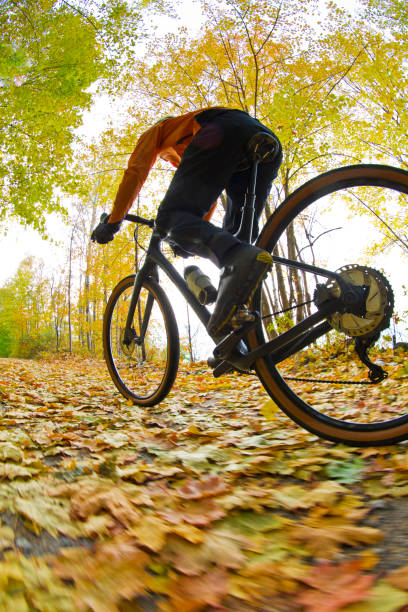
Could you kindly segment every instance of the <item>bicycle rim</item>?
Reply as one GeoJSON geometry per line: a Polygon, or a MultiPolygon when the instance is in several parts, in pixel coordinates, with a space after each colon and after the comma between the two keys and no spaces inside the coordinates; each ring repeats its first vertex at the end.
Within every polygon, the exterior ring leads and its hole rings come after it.
{"type": "MultiPolygon", "coordinates": [[[[408,438],[408,346],[393,351],[396,342],[408,342],[408,301],[404,283],[404,264],[408,262],[408,242],[401,232],[391,230],[408,221],[408,172],[386,166],[363,165],[341,168],[316,177],[293,193],[266,223],[257,245],[281,257],[300,260],[334,271],[338,271],[354,284],[369,287],[364,314],[360,317],[340,315],[330,318],[331,330],[312,343],[275,365],[269,357],[258,360],[255,367],[264,387],[284,412],[299,424],[313,433],[330,440],[358,446],[390,444],[408,438]],[[354,349],[356,336],[365,337],[379,335],[369,352],[370,358],[381,363],[389,377],[377,385],[356,385],[348,383],[368,382],[368,367],[362,363],[354,349]],[[387,321],[388,328],[378,332],[381,317],[385,307],[381,295],[389,293],[392,286],[393,314],[387,321]],[[309,379],[305,381],[297,381],[292,378],[309,379]]],[[[266,317],[258,329],[250,334],[249,343],[254,348],[317,310],[315,303],[321,297],[322,289],[315,290],[318,282],[327,291],[328,279],[305,272],[292,273],[287,267],[276,265],[254,298],[254,306],[266,317]],[[271,317],[267,315],[305,301],[312,303],[271,317]]]]}
{"type": "Polygon", "coordinates": [[[140,406],[152,406],[160,402],[169,392],[174,382],[177,373],[179,360],[179,340],[177,326],[173,311],[165,294],[159,285],[153,279],[146,279],[139,294],[132,326],[133,340],[127,344],[124,335],[125,327],[134,281],[134,275],[121,281],[113,291],[107,306],[104,319],[104,355],[113,381],[118,389],[124,396],[140,406]]]}

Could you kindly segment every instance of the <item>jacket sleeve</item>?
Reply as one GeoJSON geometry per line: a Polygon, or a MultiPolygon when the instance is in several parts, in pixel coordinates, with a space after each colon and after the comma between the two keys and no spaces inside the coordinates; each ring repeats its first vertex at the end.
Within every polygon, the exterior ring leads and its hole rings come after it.
{"type": "Polygon", "coordinates": [[[207,213],[203,216],[203,219],[206,221],[210,221],[214,213],[217,206],[218,200],[216,200],[211,206],[211,207],[207,213]]]}
{"type": "Polygon", "coordinates": [[[125,171],[117,193],[109,220],[112,223],[121,221],[128,211],[141,189],[156,159],[161,140],[161,124],[153,126],[141,135],[132,154],[129,159],[127,168],[125,171]]]}

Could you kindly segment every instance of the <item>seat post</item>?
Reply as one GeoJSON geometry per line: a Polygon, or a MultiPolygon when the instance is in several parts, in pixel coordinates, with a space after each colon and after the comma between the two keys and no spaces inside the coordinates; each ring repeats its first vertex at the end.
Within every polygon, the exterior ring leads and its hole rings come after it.
{"type": "Polygon", "coordinates": [[[242,211],[240,227],[236,235],[237,238],[242,241],[250,244],[252,241],[252,234],[255,211],[256,187],[258,165],[259,161],[254,158],[251,169],[251,174],[245,198],[245,202],[242,211]]]}

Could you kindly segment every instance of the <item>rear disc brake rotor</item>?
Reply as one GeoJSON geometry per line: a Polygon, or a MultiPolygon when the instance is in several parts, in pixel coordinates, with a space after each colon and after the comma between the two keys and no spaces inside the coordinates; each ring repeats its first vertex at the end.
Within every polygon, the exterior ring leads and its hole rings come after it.
{"type": "MultiPolygon", "coordinates": [[[[345,281],[355,286],[364,286],[368,289],[365,305],[365,312],[362,317],[348,312],[342,313],[337,312],[328,317],[328,321],[333,328],[352,337],[373,336],[389,326],[393,310],[394,299],[392,288],[384,275],[372,268],[356,265],[347,265],[337,271],[345,281]]],[[[336,282],[331,281],[325,286],[334,297],[340,297],[340,288],[336,282]]]]}

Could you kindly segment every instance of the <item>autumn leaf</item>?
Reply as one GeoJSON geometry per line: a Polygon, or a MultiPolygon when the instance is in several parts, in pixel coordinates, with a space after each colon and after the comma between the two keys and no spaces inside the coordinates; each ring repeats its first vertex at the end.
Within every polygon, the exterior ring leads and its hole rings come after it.
{"type": "Polygon", "coordinates": [[[358,563],[353,562],[349,562],[338,565],[332,565],[328,563],[322,563],[312,569],[310,574],[300,579],[314,589],[305,591],[296,598],[296,601],[304,606],[307,612],[335,612],[341,609],[348,604],[359,601],[363,601],[369,598],[370,594],[369,590],[375,581],[375,575],[364,575],[359,570],[358,563]]]}
{"type": "Polygon", "coordinates": [[[305,520],[302,524],[295,527],[291,530],[291,537],[296,541],[304,542],[308,550],[314,555],[331,559],[339,549],[342,544],[355,545],[360,543],[370,544],[378,542],[382,537],[381,532],[377,529],[371,527],[361,526],[356,526],[337,518],[322,518],[318,520],[311,518],[305,520]]]}
{"type": "Polygon", "coordinates": [[[0,461],[10,460],[16,462],[20,462],[24,459],[24,454],[21,448],[13,444],[0,444],[0,461]]]}
{"type": "Polygon", "coordinates": [[[326,466],[326,471],[328,476],[344,484],[352,484],[361,479],[362,471],[365,465],[364,461],[360,458],[357,457],[352,460],[346,461],[337,461],[330,463],[326,466]]]}
{"type": "Polygon", "coordinates": [[[77,549],[67,549],[54,563],[53,567],[56,575],[65,580],[73,580],[77,586],[74,596],[79,610],[91,609],[95,612],[110,612],[117,609],[116,605],[122,598],[131,599],[137,595],[145,593],[145,585],[148,578],[145,568],[148,561],[148,556],[138,548],[133,538],[128,536],[119,536],[111,541],[97,546],[94,552],[77,549]]]}
{"type": "Polygon", "coordinates": [[[130,531],[140,545],[145,547],[157,553],[164,545],[166,540],[166,535],[171,529],[164,521],[154,516],[144,516],[139,520],[137,525],[132,527],[130,531]]]}
{"type": "Polygon", "coordinates": [[[147,494],[140,490],[136,489],[132,497],[126,494],[130,487],[118,487],[108,480],[98,479],[84,480],[80,489],[70,487],[62,488],[54,492],[54,495],[63,495],[65,491],[70,496],[71,504],[71,516],[75,519],[86,520],[90,515],[98,513],[101,510],[105,510],[111,514],[111,516],[127,526],[139,521],[141,514],[135,507],[138,503],[151,505],[151,501],[147,494]]]}
{"type": "Polygon", "coordinates": [[[0,549],[1,551],[5,549],[13,547],[15,534],[12,528],[6,525],[2,525],[0,520],[0,549]]]}
{"type": "Polygon", "coordinates": [[[183,504],[179,509],[163,511],[159,512],[159,515],[171,523],[176,523],[185,522],[200,527],[208,526],[214,521],[221,519],[225,516],[225,511],[220,507],[215,504],[214,500],[210,499],[205,499],[183,504]]]}
{"type": "Polygon", "coordinates": [[[260,410],[261,414],[268,420],[274,420],[276,415],[279,410],[279,406],[271,399],[268,399],[263,405],[260,410]]]}
{"type": "Polygon", "coordinates": [[[191,499],[189,500],[199,499],[216,496],[224,493],[228,491],[227,485],[217,476],[211,476],[201,481],[196,481],[190,480],[184,485],[178,488],[177,492],[180,497],[184,499],[191,499]]]}
{"type": "Polygon", "coordinates": [[[408,590],[408,566],[404,566],[388,574],[386,578],[386,582],[400,589],[404,590],[408,590]]]}
{"type": "Polygon", "coordinates": [[[0,480],[5,479],[12,480],[19,478],[31,478],[38,470],[30,470],[22,466],[9,462],[0,463],[0,480]]]}
{"type": "Polygon", "coordinates": [[[196,577],[182,577],[175,582],[171,587],[168,592],[174,610],[183,610],[183,612],[194,612],[202,609],[206,606],[219,607],[223,598],[228,590],[228,585],[227,574],[225,570],[218,568],[196,577]]]}
{"type": "MultiPolygon", "coordinates": [[[[161,609],[174,612],[179,604],[196,611],[222,606],[235,610],[274,605],[279,610],[317,609],[331,601],[339,606],[344,592],[346,611],[395,609],[405,599],[404,572],[372,577],[371,587],[366,585],[365,572],[387,562],[374,546],[380,539],[381,531],[360,522],[369,517],[381,527],[382,505],[394,512],[381,498],[375,511],[371,504],[380,490],[393,496],[396,489],[403,503],[406,473],[402,450],[364,452],[364,469],[358,472],[363,486],[370,483],[364,497],[341,482],[343,472],[328,480],[327,466],[356,467],[356,450],[319,441],[298,428],[282,425],[281,419],[265,423],[256,416],[266,397],[251,384],[244,386],[240,377],[224,380],[219,400],[217,412],[202,408],[202,401],[184,412],[182,403],[165,402],[153,411],[137,412],[109,397],[109,384],[95,383],[99,376],[106,376],[103,367],[86,363],[94,381],[84,379],[81,362],[64,361],[63,365],[6,363],[10,387],[34,370],[36,382],[46,374],[48,382],[42,386],[50,401],[38,410],[25,412],[30,400],[20,404],[22,393],[14,393],[13,417],[25,424],[23,429],[5,424],[0,431],[0,445],[4,450],[3,464],[28,469],[30,476],[4,479],[0,487],[0,512],[6,513],[0,528],[0,542],[7,555],[9,547],[31,554],[48,549],[46,588],[33,581],[34,565],[23,567],[19,560],[14,566],[20,591],[1,591],[0,603],[12,610],[28,605],[58,610],[57,592],[68,610],[123,611],[137,607],[140,601],[159,601],[161,609]],[[310,582],[311,565],[324,555],[331,559],[340,553],[345,558],[354,558],[353,566],[334,565],[339,569],[332,582],[348,576],[347,588],[339,586],[332,598],[329,592],[329,571],[325,585],[310,582]],[[220,400],[231,392],[241,399],[232,409],[220,400]],[[68,366],[71,380],[78,367],[77,398],[68,385],[68,366]],[[215,595],[200,592],[200,583],[210,589],[213,574],[215,595]],[[218,431],[217,438],[197,434],[192,425],[202,432],[218,431]],[[86,402],[81,399],[80,385],[87,385],[86,402]],[[92,395],[101,393],[100,409],[92,395]],[[47,435],[41,437],[47,415],[47,435]],[[216,580],[218,570],[227,580],[216,580]],[[256,417],[261,427],[253,427],[256,417]]],[[[200,372],[203,389],[207,383],[200,372]]],[[[42,390],[36,387],[40,402],[42,390]]]]}
{"type": "Polygon", "coordinates": [[[366,601],[359,603],[352,604],[347,608],[347,612],[398,612],[403,610],[408,604],[408,594],[405,592],[383,581],[380,581],[372,587],[370,594],[366,601]]]}

